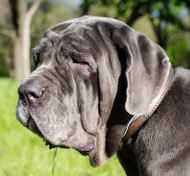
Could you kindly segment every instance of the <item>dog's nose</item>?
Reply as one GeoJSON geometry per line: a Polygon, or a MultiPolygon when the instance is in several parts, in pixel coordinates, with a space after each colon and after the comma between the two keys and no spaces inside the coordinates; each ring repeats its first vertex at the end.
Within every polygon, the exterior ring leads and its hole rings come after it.
{"type": "Polygon", "coordinates": [[[42,97],[45,91],[45,89],[43,88],[38,80],[29,80],[21,84],[18,90],[19,96],[20,99],[26,104],[35,104],[40,103],[42,97]]]}

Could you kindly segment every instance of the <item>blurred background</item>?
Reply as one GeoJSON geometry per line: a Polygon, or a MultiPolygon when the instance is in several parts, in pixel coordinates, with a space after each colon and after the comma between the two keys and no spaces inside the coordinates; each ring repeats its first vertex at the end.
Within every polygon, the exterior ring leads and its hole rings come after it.
{"type": "Polygon", "coordinates": [[[155,42],[165,49],[174,67],[180,65],[189,68],[190,66],[190,14],[189,16],[190,8],[190,0],[110,0],[0,0],[0,70],[0,76],[7,77],[12,77],[21,82],[25,76],[26,77],[34,67],[31,57],[31,50],[38,42],[46,29],[56,24],[71,18],[78,17],[84,15],[93,15],[111,17],[125,22],[132,27],[139,31],[148,35],[155,42]]]}
{"type": "Polygon", "coordinates": [[[97,175],[105,176],[118,175],[125,175],[116,157],[112,158],[105,166],[99,169],[92,169],[89,164],[87,157],[83,157],[75,151],[61,150],[57,150],[57,157],[55,157],[56,153],[55,149],[49,150],[39,138],[25,129],[16,121],[15,110],[17,99],[17,89],[19,84],[34,68],[31,51],[41,38],[46,29],[56,24],[64,21],[68,19],[78,17],[84,15],[91,15],[111,17],[123,21],[135,29],[147,35],[164,49],[169,57],[174,67],[182,66],[190,69],[190,0],[97,0],[0,0],[0,140],[0,176],[14,176],[61,175],[82,175],[86,176],[97,175]]]}

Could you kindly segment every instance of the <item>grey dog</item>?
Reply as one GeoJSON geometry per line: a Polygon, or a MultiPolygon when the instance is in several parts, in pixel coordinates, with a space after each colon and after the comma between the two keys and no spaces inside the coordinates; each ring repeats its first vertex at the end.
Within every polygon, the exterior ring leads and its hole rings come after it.
{"type": "Polygon", "coordinates": [[[186,176],[190,175],[190,73],[187,69],[181,68],[173,69],[166,54],[161,47],[154,43],[146,36],[134,30],[122,22],[108,18],[86,16],[76,19],[72,19],[56,25],[47,30],[39,43],[33,50],[33,55],[36,68],[29,77],[25,79],[18,89],[19,97],[17,108],[17,119],[26,127],[44,139],[52,147],[74,148],[84,155],[88,155],[92,166],[97,167],[102,166],[105,161],[117,153],[120,162],[128,176],[186,176]]]}

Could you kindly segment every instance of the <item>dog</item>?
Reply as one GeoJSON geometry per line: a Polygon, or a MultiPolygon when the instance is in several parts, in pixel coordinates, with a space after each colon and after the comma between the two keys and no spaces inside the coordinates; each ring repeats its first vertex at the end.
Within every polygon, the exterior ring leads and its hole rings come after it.
{"type": "Polygon", "coordinates": [[[90,162],[93,167],[100,167],[111,157],[116,154],[127,175],[128,176],[190,176],[190,72],[186,69],[180,67],[173,69],[168,57],[162,48],[150,40],[147,36],[136,31],[124,23],[110,18],[87,16],[75,19],[72,19],[56,25],[48,29],[39,43],[33,50],[33,56],[36,69],[32,72],[30,76],[23,81],[18,90],[19,96],[16,113],[18,119],[24,126],[44,139],[51,147],[74,148],[82,154],[89,156],[90,162]]]}

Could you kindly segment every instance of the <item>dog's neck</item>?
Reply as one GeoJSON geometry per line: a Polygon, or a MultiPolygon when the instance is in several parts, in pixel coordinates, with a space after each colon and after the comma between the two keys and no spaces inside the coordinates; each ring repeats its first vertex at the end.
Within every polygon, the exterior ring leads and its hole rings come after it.
{"type": "Polygon", "coordinates": [[[139,116],[133,116],[126,126],[122,139],[123,140],[127,140],[136,132],[140,129],[143,125],[152,115],[158,107],[160,104],[167,91],[170,86],[173,79],[174,73],[174,71],[171,65],[170,64],[170,69],[168,77],[164,85],[158,95],[154,98],[144,114],[139,116]]]}

